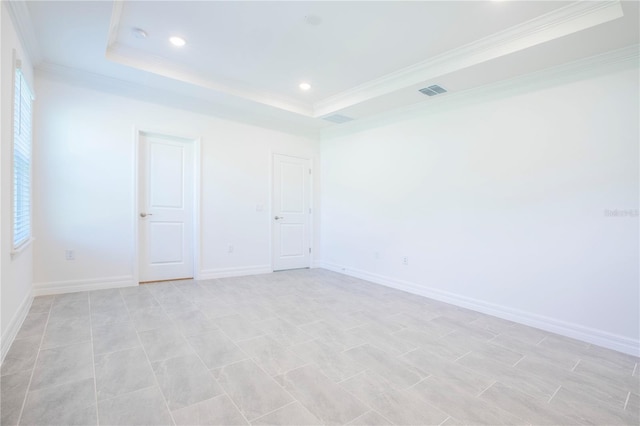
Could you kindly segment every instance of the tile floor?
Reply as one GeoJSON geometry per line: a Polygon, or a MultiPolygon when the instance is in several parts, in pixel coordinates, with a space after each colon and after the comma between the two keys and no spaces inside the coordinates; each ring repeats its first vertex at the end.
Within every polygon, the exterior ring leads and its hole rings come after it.
{"type": "Polygon", "coordinates": [[[52,425],[140,425],[333,424],[376,425],[539,424],[543,425],[604,424],[639,425],[639,370],[637,358],[320,269],[283,272],[266,275],[195,282],[185,281],[36,298],[26,319],[1,368],[1,425],[52,425]]]}

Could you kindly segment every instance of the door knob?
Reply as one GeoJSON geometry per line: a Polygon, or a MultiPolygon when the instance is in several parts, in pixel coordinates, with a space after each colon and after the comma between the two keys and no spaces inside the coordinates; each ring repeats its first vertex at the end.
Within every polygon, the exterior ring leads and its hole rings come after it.
{"type": "Polygon", "coordinates": [[[275,220],[285,219],[283,218],[285,217],[276,216],[275,215],[275,220]]]}
{"type": "Polygon", "coordinates": [[[140,215],[140,217],[145,218],[143,217],[154,215],[150,213],[141,212],[140,215]]]}

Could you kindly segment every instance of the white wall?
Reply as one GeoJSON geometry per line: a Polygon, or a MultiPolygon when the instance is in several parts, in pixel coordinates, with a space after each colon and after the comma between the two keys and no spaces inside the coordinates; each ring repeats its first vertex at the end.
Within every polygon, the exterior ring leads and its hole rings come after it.
{"type": "Polygon", "coordinates": [[[91,287],[131,284],[135,273],[134,251],[136,214],[134,199],[134,128],[178,136],[201,137],[201,214],[202,224],[201,277],[269,271],[270,266],[270,237],[271,215],[269,210],[271,159],[273,152],[316,159],[318,151],[317,139],[297,136],[109,94],[73,85],[50,76],[37,74],[38,101],[36,113],[35,145],[35,226],[38,237],[34,255],[34,288],[41,293],[91,287]],[[65,261],[65,249],[75,250],[76,260],[65,261]],[[227,252],[228,243],[235,245],[232,255],[227,252]],[[256,204],[264,204],[264,211],[256,212],[256,204]]]}
{"type": "Polygon", "coordinates": [[[19,254],[12,256],[12,240],[11,236],[12,218],[12,205],[11,201],[13,180],[12,173],[13,109],[14,55],[22,61],[22,69],[28,81],[33,82],[33,73],[31,63],[21,44],[9,14],[6,3],[2,2],[0,9],[1,32],[0,87],[1,98],[0,113],[0,209],[1,213],[0,218],[0,301],[1,356],[4,357],[23,320],[31,301],[32,269],[32,246],[28,246],[19,254]]]}
{"type": "Polygon", "coordinates": [[[639,333],[638,217],[605,218],[604,209],[638,209],[639,175],[639,79],[637,67],[523,93],[473,100],[454,108],[418,110],[402,119],[384,121],[366,128],[323,138],[321,149],[322,177],[322,256],[326,267],[558,332],[637,354],[639,333]],[[409,256],[409,266],[401,265],[402,256],[409,256]]]}

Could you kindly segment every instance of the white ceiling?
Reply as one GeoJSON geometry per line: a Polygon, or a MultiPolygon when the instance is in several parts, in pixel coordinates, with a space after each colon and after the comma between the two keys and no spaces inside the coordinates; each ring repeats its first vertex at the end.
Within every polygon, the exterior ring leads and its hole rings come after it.
{"type": "Polygon", "coordinates": [[[310,128],[337,126],[321,119],[337,113],[357,119],[415,103],[438,101],[420,94],[416,89],[438,83],[455,93],[638,43],[638,3],[613,1],[502,1],[312,1],[192,1],[45,1],[11,2],[13,14],[22,17],[20,28],[38,68],[71,76],[88,84],[110,84],[156,100],[175,103],[195,110],[288,122],[310,128]],[[170,35],[183,35],[188,44],[178,49],[167,42],[170,35]],[[148,33],[147,39],[135,39],[132,28],[141,28],[148,33]],[[297,87],[304,80],[313,87],[305,93],[297,87]]]}

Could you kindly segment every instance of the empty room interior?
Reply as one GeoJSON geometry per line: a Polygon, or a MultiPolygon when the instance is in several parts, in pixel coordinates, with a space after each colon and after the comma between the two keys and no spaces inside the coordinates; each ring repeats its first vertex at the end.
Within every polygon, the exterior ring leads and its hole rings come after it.
{"type": "Polygon", "coordinates": [[[640,425],[640,3],[636,1],[132,1],[0,1],[0,231],[1,425],[640,425]]]}

